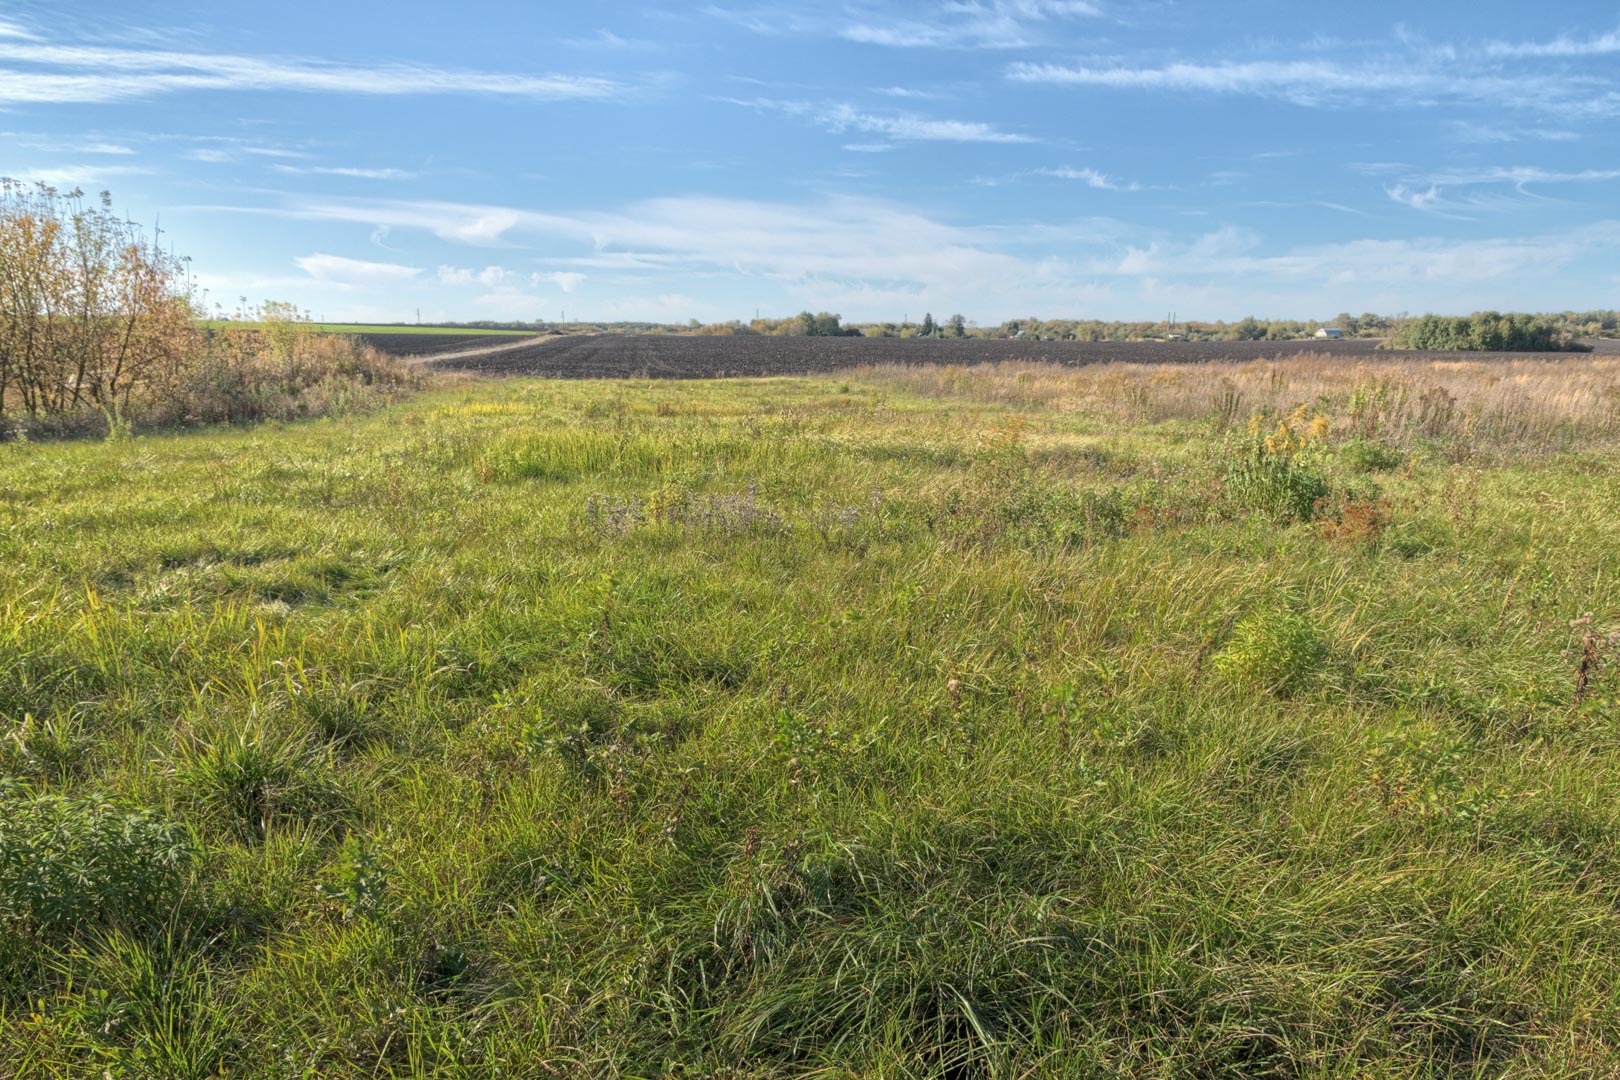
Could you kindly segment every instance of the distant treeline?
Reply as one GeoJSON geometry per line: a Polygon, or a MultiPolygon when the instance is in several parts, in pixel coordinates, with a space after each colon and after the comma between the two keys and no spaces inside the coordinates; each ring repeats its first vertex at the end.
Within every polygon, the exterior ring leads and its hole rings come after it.
{"type": "Polygon", "coordinates": [[[1032,316],[983,327],[957,314],[936,321],[930,312],[921,321],[845,322],[839,314],[821,312],[704,324],[695,319],[680,324],[637,321],[559,323],[534,320],[377,324],[465,330],[551,331],[566,328],[626,333],[694,333],[706,335],[937,337],[1005,338],[1019,336],[1032,340],[1097,342],[1165,339],[1173,335],[1194,341],[1286,341],[1312,337],[1321,329],[1339,330],[1345,337],[1387,340],[1396,348],[1494,349],[1533,351],[1568,348],[1572,338],[1620,336],[1620,311],[1600,310],[1529,315],[1488,312],[1462,317],[1361,314],[1342,313],[1330,320],[1263,319],[1250,317],[1234,321],[1117,321],[1094,319],[1043,319],[1032,316]],[[1454,345],[1407,344],[1418,341],[1446,340],[1454,345]]]}
{"type": "Polygon", "coordinates": [[[1590,351],[1590,347],[1580,344],[1574,331],[1562,326],[1545,316],[1481,312],[1467,317],[1425,316],[1398,326],[1390,345],[1396,349],[1494,351],[1590,351]]]}

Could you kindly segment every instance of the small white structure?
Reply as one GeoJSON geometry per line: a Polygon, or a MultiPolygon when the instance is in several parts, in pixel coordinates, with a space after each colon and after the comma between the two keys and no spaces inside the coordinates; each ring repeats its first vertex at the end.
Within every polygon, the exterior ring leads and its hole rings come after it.
{"type": "Polygon", "coordinates": [[[1343,330],[1338,328],[1323,327],[1318,329],[1314,336],[1318,339],[1340,339],[1344,338],[1345,334],[1343,330]]]}

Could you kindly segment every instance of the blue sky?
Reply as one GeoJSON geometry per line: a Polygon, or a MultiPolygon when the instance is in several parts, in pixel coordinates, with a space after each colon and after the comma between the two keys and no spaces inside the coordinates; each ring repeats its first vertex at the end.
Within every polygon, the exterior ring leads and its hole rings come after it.
{"type": "Polygon", "coordinates": [[[983,323],[1024,315],[1117,318],[1330,317],[1338,312],[1620,307],[1620,4],[1486,1],[1331,5],[1265,0],[855,0],[851,2],[573,3],[222,4],[218,2],[0,3],[0,174],[114,192],[119,204],[190,256],[213,303],[285,298],[333,320],[541,318],[713,320],[826,308],[856,320],[960,312],[983,323]]]}

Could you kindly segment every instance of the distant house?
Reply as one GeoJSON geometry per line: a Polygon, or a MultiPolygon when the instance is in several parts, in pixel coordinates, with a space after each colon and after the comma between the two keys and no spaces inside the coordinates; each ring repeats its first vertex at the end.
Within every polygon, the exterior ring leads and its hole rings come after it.
{"type": "Polygon", "coordinates": [[[1344,330],[1337,328],[1324,327],[1317,330],[1314,336],[1318,339],[1341,339],[1345,337],[1344,330]]]}

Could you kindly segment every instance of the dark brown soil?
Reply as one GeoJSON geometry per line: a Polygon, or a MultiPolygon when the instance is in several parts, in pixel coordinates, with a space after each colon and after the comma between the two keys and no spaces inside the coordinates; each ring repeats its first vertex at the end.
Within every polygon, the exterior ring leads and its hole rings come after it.
{"type": "MultiPolygon", "coordinates": [[[[692,378],[789,375],[833,372],[869,364],[960,365],[1021,361],[1082,365],[1105,362],[1180,363],[1225,360],[1256,360],[1303,354],[1355,357],[1484,359],[1487,353],[1379,353],[1373,340],[1273,342],[1048,342],[996,339],[938,340],[925,339],[651,335],[581,335],[555,338],[487,354],[452,357],[431,365],[442,370],[565,378],[692,378]]],[[[1559,354],[1534,354],[1550,359],[1559,354]]]]}

